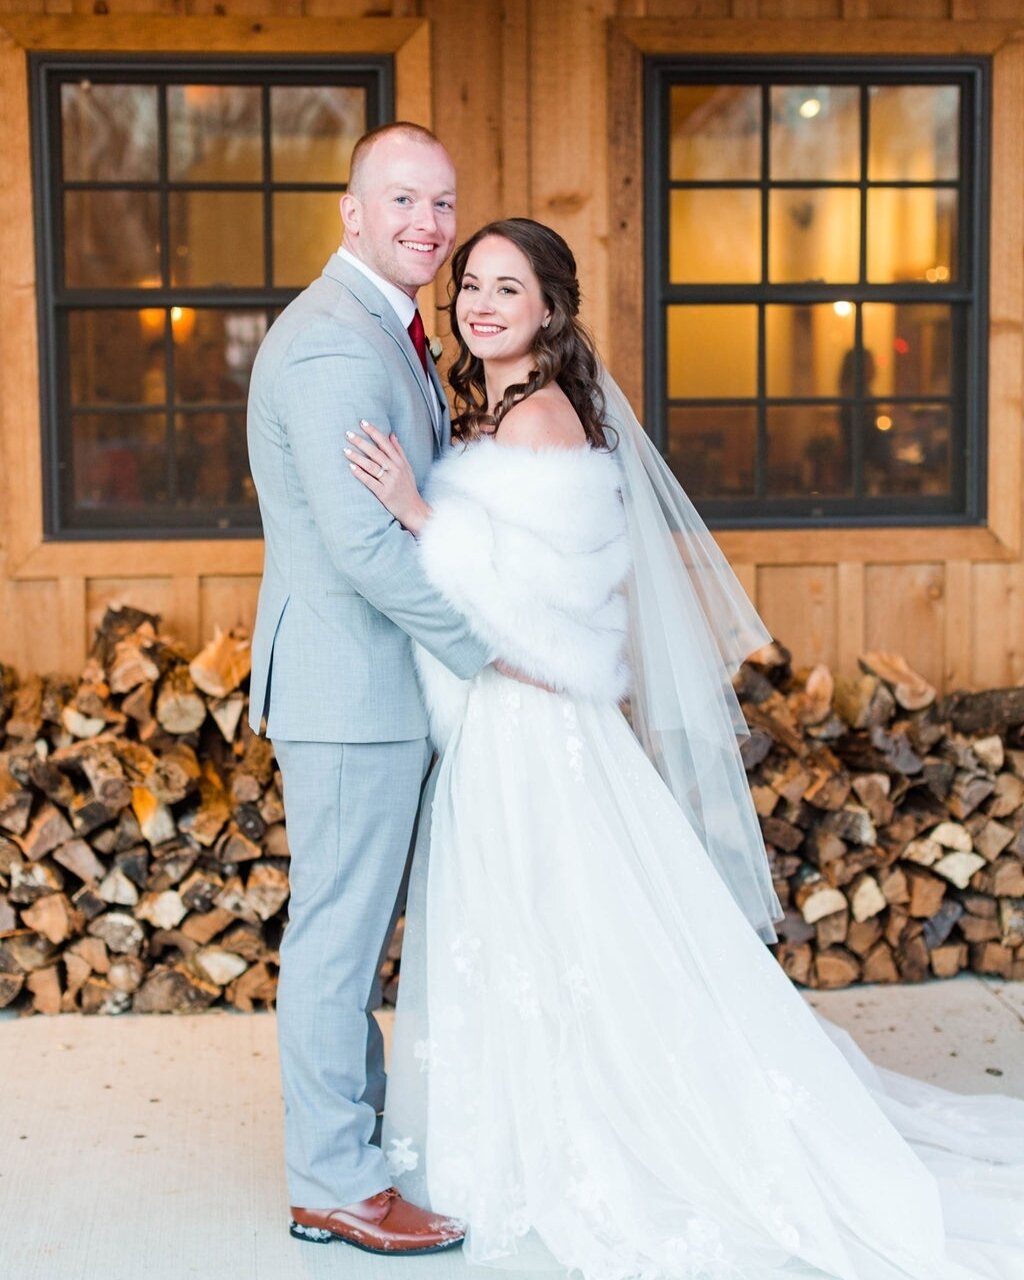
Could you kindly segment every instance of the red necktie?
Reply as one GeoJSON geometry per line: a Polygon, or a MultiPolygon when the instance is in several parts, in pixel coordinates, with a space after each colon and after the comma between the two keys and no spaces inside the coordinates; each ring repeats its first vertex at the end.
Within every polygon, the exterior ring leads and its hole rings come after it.
{"type": "Polygon", "coordinates": [[[426,338],[424,325],[420,314],[417,308],[408,328],[409,335],[418,355],[426,375],[428,371],[426,338]]]}

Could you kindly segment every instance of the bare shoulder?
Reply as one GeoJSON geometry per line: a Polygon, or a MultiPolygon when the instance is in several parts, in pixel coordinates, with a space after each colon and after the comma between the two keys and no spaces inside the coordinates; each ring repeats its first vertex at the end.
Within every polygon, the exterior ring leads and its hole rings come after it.
{"type": "Polygon", "coordinates": [[[517,404],[502,418],[495,440],[500,445],[516,445],[537,448],[579,448],[587,443],[583,427],[568,398],[557,384],[549,384],[517,404]]]}

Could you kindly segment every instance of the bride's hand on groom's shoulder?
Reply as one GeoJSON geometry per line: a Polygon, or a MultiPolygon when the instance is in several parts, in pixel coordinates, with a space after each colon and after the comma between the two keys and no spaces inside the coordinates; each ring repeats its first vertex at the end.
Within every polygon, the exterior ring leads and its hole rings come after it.
{"type": "Polygon", "coordinates": [[[377,497],[384,507],[411,533],[418,535],[431,514],[431,509],[419,493],[415,477],[402,447],[394,433],[387,437],[367,420],[361,420],[360,426],[365,436],[350,431],[345,433],[350,445],[344,450],[354,476],[377,497]]]}

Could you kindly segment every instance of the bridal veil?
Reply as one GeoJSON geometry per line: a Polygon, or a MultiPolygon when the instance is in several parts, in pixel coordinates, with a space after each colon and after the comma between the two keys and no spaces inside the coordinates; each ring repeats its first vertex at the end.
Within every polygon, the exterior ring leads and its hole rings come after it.
{"type": "Polygon", "coordinates": [[[624,394],[606,370],[601,374],[607,424],[617,433],[622,489],[633,568],[628,586],[630,663],[633,671],[631,718],[635,733],[697,834],[710,859],[749,921],[765,941],[775,940],[774,922],[783,914],[772,884],[767,856],[739,750],[739,740],[749,732],[730,681],[744,659],[772,639],[708,529],[637,418],[624,394]]]}

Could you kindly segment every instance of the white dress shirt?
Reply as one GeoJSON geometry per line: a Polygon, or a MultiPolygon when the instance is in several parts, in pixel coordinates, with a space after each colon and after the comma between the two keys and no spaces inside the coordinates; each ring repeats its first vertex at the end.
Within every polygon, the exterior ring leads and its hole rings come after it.
{"type": "Polygon", "coordinates": [[[368,266],[343,246],[337,250],[339,256],[362,274],[382,293],[397,315],[403,327],[407,329],[417,309],[417,302],[396,285],[377,274],[368,266]]]}

